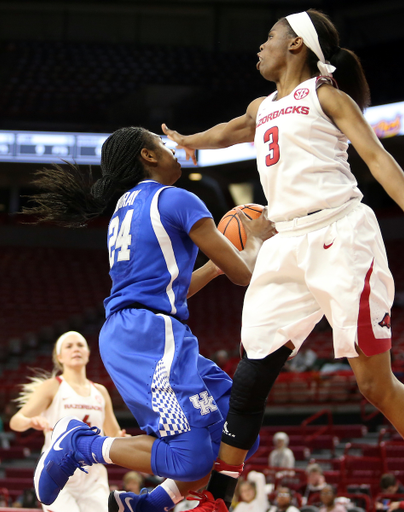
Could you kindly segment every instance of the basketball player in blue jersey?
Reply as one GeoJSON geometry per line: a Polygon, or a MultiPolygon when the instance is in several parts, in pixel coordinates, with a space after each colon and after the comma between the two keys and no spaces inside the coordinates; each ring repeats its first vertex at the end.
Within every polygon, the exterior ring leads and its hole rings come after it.
{"type": "MultiPolygon", "coordinates": [[[[131,127],[117,130],[103,143],[101,161],[102,177],[92,185],[90,177],[83,174],[75,167],[39,170],[37,183],[45,192],[33,197],[38,205],[28,210],[39,220],[52,221],[65,226],[83,226],[90,219],[100,214],[114,195],[122,193],[108,227],[108,244],[112,290],[105,302],[106,320],[100,334],[100,350],[103,361],[117,388],[140,426],[148,434],[129,438],[110,438],[98,435],[99,431],[72,417],[64,418],[54,428],[51,447],[40,457],[34,476],[36,494],[41,502],[50,506],[76,469],[86,465],[114,463],[130,469],[166,477],[165,481],[148,495],[114,491],[109,498],[109,512],[161,512],[169,510],[192,490],[199,490],[206,484],[220,445],[221,432],[228,408],[231,379],[211,361],[199,356],[197,340],[185,323],[188,316],[187,299],[223,271],[235,284],[246,285],[249,281],[258,251],[264,240],[274,234],[273,224],[263,215],[253,222],[239,214],[248,234],[245,250],[240,252],[217,230],[211,215],[200,199],[190,192],[172,186],[182,174],[173,150],[166,148],[160,137],[144,129],[131,127]],[[193,272],[198,247],[211,259],[207,264],[193,272]]],[[[226,506],[206,493],[200,496],[205,511],[212,512],[226,506]]]]}
{"type": "Polygon", "coordinates": [[[163,126],[163,131],[193,158],[195,149],[227,147],[240,142],[254,142],[257,150],[257,165],[268,206],[268,216],[275,224],[278,234],[263,243],[244,301],[241,338],[246,354],[239,364],[234,376],[230,404],[218,460],[208,486],[214,497],[224,499],[229,506],[245,456],[260,430],[268,394],[287,359],[297,352],[315,325],[325,314],[333,330],[334,353],[337,358],[347,357],[363,395],[380,410],[404,438],[404,386],[391,372],[391,335],[390,316],[394,293],[394,285],[378,223],[373,211],[361,202],[362,196],[348,162],[348,139],[352,143],[374,177],[404,211],[404,172],[383,146],[361,113],[370,101],[369,88],[360,63],[354,52],[339,46],[339,33],[326,15],[312,9],[281,18],[271,29],[258,54],[257,68],[264,79],[276,83],[276,92],[253,100],[243,115],[196,134],[184,136],[163,126]]]}

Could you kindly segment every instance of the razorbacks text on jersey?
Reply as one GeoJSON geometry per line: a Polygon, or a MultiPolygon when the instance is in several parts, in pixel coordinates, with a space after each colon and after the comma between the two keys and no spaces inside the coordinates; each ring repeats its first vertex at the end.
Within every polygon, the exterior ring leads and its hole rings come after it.
{"type": "MultiPolygon", "coordinates": [[[[66,416],[75,415],[90,426],[96,426],[102,430],[105,418],[105,399],[99,390],[91,382],[91,391],[89,396],[83,396],[76,393],[72,387],[60,376],[56,377],[60,384],[59,388],[50,405],[42,414],[48,421],[52,428],[57,421],[66,416]]],[[[45,433],[45,444],[44,449],[47,449],[51,444],[51,432],[45,433]]]]}
{"type": "Polygon", "coordinates": [[[286,221],[318,211],[338,207],[355,198],[362,199],[362,194],[358,187],[347,160],[347,152],[348,142],[345,136],[323,112],[317,94],[317,87],[322,84],[322,77],[314,77],[300,84],[287,96],[276,101],[276,92],[272,93],[261,103],[257,115],[256,123],[255,144],[257,152],[257,165],[261,182],[268,204],[268,217],[275,222],[286,221]]]}

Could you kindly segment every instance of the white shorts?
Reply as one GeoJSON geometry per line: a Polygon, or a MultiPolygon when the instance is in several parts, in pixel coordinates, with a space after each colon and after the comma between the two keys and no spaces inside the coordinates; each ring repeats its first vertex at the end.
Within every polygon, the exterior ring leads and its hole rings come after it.
{"type": "Polygon", "coordinates": [[[90,467],[84,468],[89,472],[87,474],[77,469],[66,485],[62,490],[55,501],[50,506],[42,505],[44,512],[108,512],[108,501],[109,493],[108,476],[106,468],[101,464],[97,464],[90,467]]]}
{"type": "Polygon", "coordinates": [[[260,359],[275,351],[290,340],[295,346],[294,356],[316,324],[325,315],[333,329],[333,340],[335,357],[357,357],[356,344],[368,357],[391,349],[390,314],[394,296],[394,283],[388,264],[384,245],[376,217],[370,208],[360,203],[355,207],[349,209],[347,214],[326,226],[306,232],[302,227],[317,214],[303,218],[301,222],[297,222],[295,231],[288,230],[276,235],[264,243],[259,253],[251,282],[245,295],[242,319],[242,342],[249,358],[260,359]]]}

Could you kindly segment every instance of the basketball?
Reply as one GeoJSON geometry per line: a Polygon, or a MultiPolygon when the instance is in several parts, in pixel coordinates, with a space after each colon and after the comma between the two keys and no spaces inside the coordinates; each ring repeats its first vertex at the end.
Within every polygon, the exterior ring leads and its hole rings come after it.
{"type": "Polygon", "coordinates": [[[246,204],[233,208],[224,215],[217,226],[220,232],[224,234],[232,243],[240,251],[244,249],[247,237],[243,226],[237,214],[236,208],[239,208],[250,219],[255,219],[260,216],[264,208],[262,205],[252,203],[250,204],[246,204]]]}

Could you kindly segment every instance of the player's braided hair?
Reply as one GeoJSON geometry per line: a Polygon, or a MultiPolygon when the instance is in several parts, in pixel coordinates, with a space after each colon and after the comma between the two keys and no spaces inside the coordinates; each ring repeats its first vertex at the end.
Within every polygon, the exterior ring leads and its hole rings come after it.
{"type": "MultiPolygon", "coordinates": [[[[353,51],[339,46],[339,35],[336,28],[327,16],[323,13],[314,9],[308,9],[307,12],[318,34],[319,42],[325,58],[328,61],[336,67],[333,77],[336,81],[340,89],[350,96],[358,105],[362,111],[370,104],[370,91],[362,66],[358,57],[353,51]]],[[[317,65],[318,58],[313,51],[309,50],[309,65],[313,76],[319,73],[317,65]]],[[[291,34],[296,35],[288,23],[291,34]]]]}
{"type": "Polygon", "coordinates": [[[51,168],[45,168],[36,172],[34,184],[45,192],[29,196],[30,202],[35,205],[23,209],[23,213],[33,215],[35,223],[48,221],[67,227],[84,227],[88,221],[100,215],[104,210],[111,199],[119,192],[124,192],[132,188],[146,177],[146,172],[139,157],[142,148],[154,149],[155,143],[152,134],[146,129],[139,127],[125,127],[114,132],[104,142],[101,153],[101,165],[102,177],[94,182],[91,170],[83,171],[77,166],[66,162],[66,166],[55,165],[51,168]]]}

